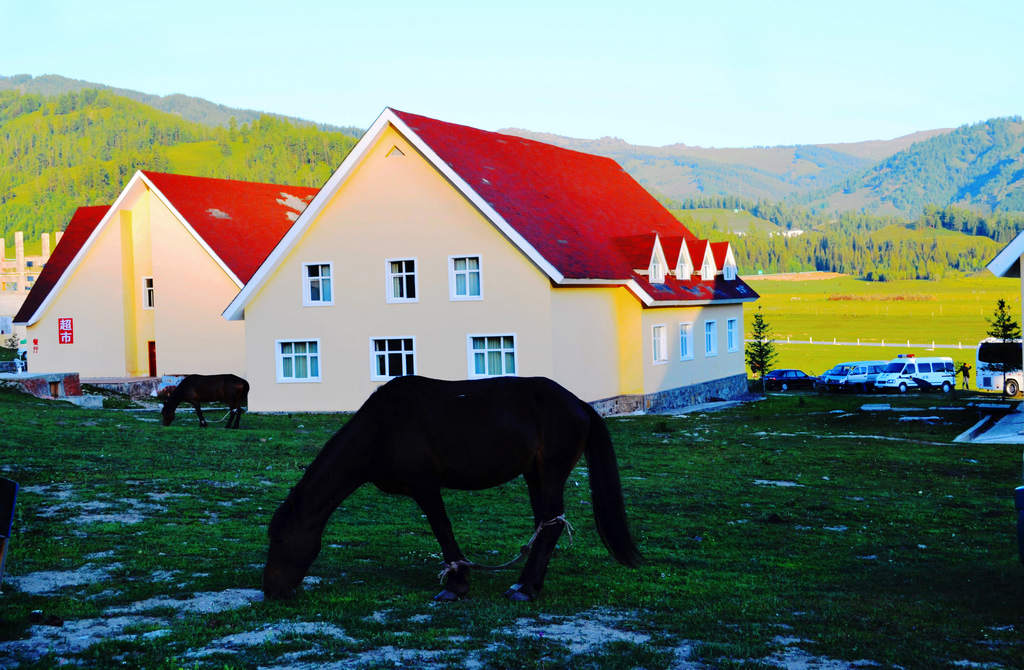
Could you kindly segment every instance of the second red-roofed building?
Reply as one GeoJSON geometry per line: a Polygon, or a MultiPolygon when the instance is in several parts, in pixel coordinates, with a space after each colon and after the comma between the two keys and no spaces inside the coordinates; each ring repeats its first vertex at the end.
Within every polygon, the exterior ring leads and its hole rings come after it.
{"type": "Polygon", "coordinates": [[[135,173],[112,206],[80,208],[70,221],[61,240],[15,318],[15,323],[26,327],[30,372],[77,372],[83,377],[141,377],[165,374],[220,373],[246,374],[244,323],[226,321],[220,315],[316,193],[317,189],[146,172],[135,173]]]}

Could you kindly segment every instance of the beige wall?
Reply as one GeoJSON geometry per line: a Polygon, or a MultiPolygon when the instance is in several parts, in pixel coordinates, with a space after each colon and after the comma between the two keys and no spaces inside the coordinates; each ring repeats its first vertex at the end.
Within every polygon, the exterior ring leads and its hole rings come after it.
{"type": "Polygon", "coordinates": [[[83,377],[145,376],[149,374],[148,342],[156,341],[157,374],[230,372],[245,376],[244,322],[227,322],[219,315],[237,292],[237,286],[157,197],[138,182],[99,234],[85,256],[37,323],[28,328],[30,372],[54,372],[77,371],[83,377]],[[74,344],[57,343],[57,318],[74,318],[74,344]],[[155,309],[143,309],[142,278],[154,277],[155,309]],[[33,338],[39,338],[39,355],[33,354],[33,338]]]}
{"type": "Polygon", "coordinates": [[[249,399],[252,410],[355,410],[381,382],[371,380],[370,340],[374,337],[415,337],[417,374],[443,378],[464,378],[468,375],[467,334],[515,334],[520,375],[552,375],[551,294],[549,281],[392,129],[384,133],[291,252],[246,306],[246,352],[251,390],[249,399]],[[322,382],[277,382],[276,341],[283,339],[320,340],[322,382]],[[451,255],[480,255],[483,281],[483,301],[450,301],[449,297],[448,260],[451,255]],[[415,258],[419,296],[417,303],[386,303],[386,259],[415,258]],[[303,307],[302,264],[333,262],[335,294],[333,306],[303,307]],[[384,155],[396,144],[405,155],[384,155]]]}
{"type": "Polygon", "coordinates": [[[742,304],[721,305],[689,308],[657,308],[644,310],[642,321],[644,392],[648,393],[705,382],[745,372],[742,304]],[[653,359],[653,329],[654,325],[665,325],[667,337],[667,361],[658,364],[653,359]],[[685,361],[681,360],[680,323],[692,323],[693,359],[685,361]],[[709,356],[705,352],[705,324],[708,320],[717,322],[718,355],[709,356]],[[737,319],[736,351],[729,351],[727,345],[727,319],[737,319]]]}
{"type": "Polygon", "coordinates": [[[643,371],[641,365],[641,304],[623,287],[566,287],[552,289],[552,349],[555,354],[551,376],[584,400],[591,401],[627,394],[643,393],[643,371]]]}

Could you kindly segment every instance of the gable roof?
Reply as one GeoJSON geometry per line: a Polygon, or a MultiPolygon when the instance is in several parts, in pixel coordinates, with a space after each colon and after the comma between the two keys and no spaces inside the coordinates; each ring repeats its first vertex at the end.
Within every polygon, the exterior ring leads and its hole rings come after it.
{"type": "Polygon", "coordinates": [[[1020,259],[1024,252],[1024,231],[1022,231],[1001,250],[994,259],[990,261],[986,267],[990,272],[999,277],[1020,277],[1020,259]]]}
{"type": "Polygon", "coordinates": [[[110,205],[80,207],[74,212],[61,237],[37,278],[14,318],[14,323],[24,323],[28,321],[48,296],[85,242],[110,208],[110,205]]]}
{"type": "Polygon", "coordinates": [[[139,171],[132,177],[112,206],[100,208],[82,208],[78,211],[103,209],[87,231],[83,225],[69,238],[72,228],[70,223],[45,270],[49,268],[58,250],[66,248],[54,269],[56,276],[48,276],[37,294],[34,286],[14,321],[30,325],[38,318],[58,288],[70,275],[100,232],[130,194],[146,188],[161,200],[212,259],[239,288],[247,282],[281,237],[289,229],[319,189],[313,188],[139,171]]]}
{"type": "MultiPolygon", "coordinates": [[[[268,278],[274,267],[295,245],[329,199],[388,126],[396,130],[556,285],[585,284],[626,285],[648,306],[704,302],[686,291],[654,297],[633,281],[639,276],[633,270],[647,267],[655,235],[664,240],[696,237],[611,158],[583,153],[524,138],[487,131],[387,108],[368,130],[249,282],[223,313],[228,320],[242,318],[246,304],[268,278]],[[646,258],[637,266],[635,256],[641,247],[646,258]]],[[[757,299],[757,294],[738,278],[713,300],[741,302],[757,299]]]]}

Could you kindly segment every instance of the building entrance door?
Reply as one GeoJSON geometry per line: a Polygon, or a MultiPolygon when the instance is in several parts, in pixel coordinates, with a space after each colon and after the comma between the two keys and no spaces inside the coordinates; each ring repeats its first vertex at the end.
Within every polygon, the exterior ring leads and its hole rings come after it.
{"type": "Polygon", "coordinates": [[[149,373],[149,377],[157,377],[156,351],[156,345],[155,341],[148,341],[148,351],[149,373]]]}

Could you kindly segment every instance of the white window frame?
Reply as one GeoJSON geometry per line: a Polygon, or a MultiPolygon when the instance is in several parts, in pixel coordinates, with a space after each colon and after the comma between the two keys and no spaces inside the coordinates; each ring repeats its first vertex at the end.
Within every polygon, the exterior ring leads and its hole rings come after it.
{"type": "MultiPolygon", "coordinates": [[[[519,374],[520,364],[518,353],[518,336],[514,333],[471,333],[466,336],[467,358],[467,369],[468,377],[477,379],[482,378],[501,376],[516,376],[519,374]],[[513,373],[505,372],[505,355],[507,352],[504,347],[504,341],[501,349],[502,357],[502,372],[499,376],[485,373],[481,374],[476,372],[475,359],[473,345],[473,338],[490,338],[496,337],[501,338],[511,337],[512,339],[513,373]]],[[[488,350],[485,349],[485,357],[488,350]]]]}
{"type": "Polygon", "coordinates": [[[709,357],[718,356],[718,351],[717,320],[704,320],[705,342],[705,356],[709,357]]]}
{"type": "MultiPolygon", "coordinates": [[[[315,338],[301,339],[297,338],[295,339],[281,339],[275,340],[275,369],[276,381],[279,383],[320,383],[322,380],[323,366],[323,353],[319,338],[315,338]],[[285,377],[283,373],[283,364],[284,356],[281,345],[284,344],[294,344],[299,343],[307,344],[314,343],[317,349],[316,354],[318,375],[299,378],[294,377],[285,377]]],[[[307,370],[309,370],[308,361],[309,355],[307,351],[307,370]]]]}
{"type": "Polygon", "coordinates": [[[735,352],[739,350],[739,323],[737,318],[731,318],[727,320],[727,348],[729,352],[735,352]]]}
{"type": "Polygon", "coordinates": [[[693,322],[683,322],[679,324],[680,346],[680,360],[686,361],[694,359],[693,336],[693,322]]]}
{"type": "Polygon", "coordinates": [[[734,281],[737,277],[737,270],[736,266],[730,263],[726,263],[723,269],[723,278],[728,281],[734,281]]]}
{"type": "Polygon", "coordinates": [[[651,328],[652,364],[657,365],[667,364],[669,358],[667,348],[668,350],[667,326],[664,324],[653,324],[651,328]]]}
{"type": "Polygon", "coordinates": [[[385,259],[385,281],[386,303],[414,303],[419,301],[420,290],[418,279],[418,271],[419,265],[418,258],[414,257],[398,257],[385,259]],[[414,290],[416,295],[412,298],[395,296],[393,290],[394,287],[393,278],[399,275],[392,272],[391,267],[392,262],[413,262],[413,271],[410,273],[400,273],[403,277],[411,275],[413,279],[414,290]]]}
{"type": "Polygon", "coordinates": [[[476,301],[483,300],[484,291],[482,265],[482,256],[479,254],[458,254],[448,256],[449,284],[449,295],[451,301],[476,301]],[[467,291],[468,289],[468,276],[475,271],[468,270],[460,271],[455,269],[455,262],[458,260],[474,259],[478,262],[476,271],[479,279],[479,295],[458,295],[456,291],[457,281],[457,276],[464,273],[467,278],[467,291]]]}
{"type": "Polygon", "coordinates": [[[389,336],[373,337],[369,338],[370,366],[370,379],[373,381],[388,381],[398,376],[415,375],[418,364],[416,358],[416,353],[417,349],[415,336],[409,335],[403,336],[389,336]],[[382,353],[387,354],[387,352],[379,352],[376,348],[376,342],[381,341],[400,341],[410,340],[412,344],[412,349],[408,351],[404,349],[400,350],[402,357],[403,375],[381,375],[378,371],[378,356],[382,353]],[[405,371],[408,353],[412,355],[412,371],[405,371]]]}
{"type": "MultiPolygon", "coordinates": [[[[155,309],[155,284],[153,276],[145,276],[141,278],[142,284],[142,309],[149,310],[155,309]]],[[[31,277],[29,279],[31,282],[31,277]]]]}
{"type": "MultiPolygon", "coordinates": [[[[311,262],[302,264],[303,306],[330,306],[334,304],[334,298],[336,285],[332,262],[325,261],[323,262],[311,262]],[[330,300],[313,300],[311,296],[311,289],[312,279],[308,273],[308,267],[318,267],[327,266],[330,273],[329,277],[330,285],[330,300]]],[[[323,280],[323,276],[316,278],[319,280],[323,280]]],[[[321,287],[321,297],[323,294],[322,285],[321,287]]]]}

